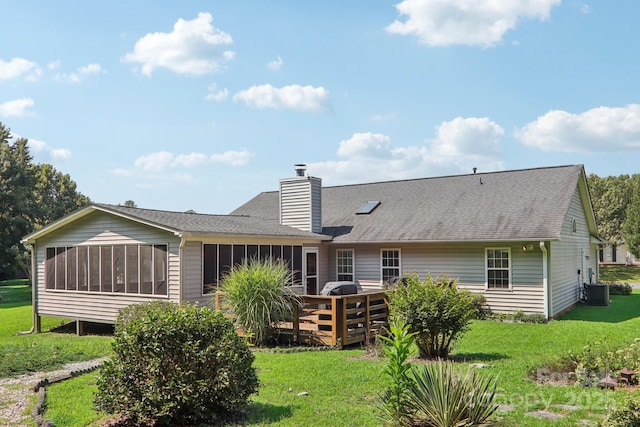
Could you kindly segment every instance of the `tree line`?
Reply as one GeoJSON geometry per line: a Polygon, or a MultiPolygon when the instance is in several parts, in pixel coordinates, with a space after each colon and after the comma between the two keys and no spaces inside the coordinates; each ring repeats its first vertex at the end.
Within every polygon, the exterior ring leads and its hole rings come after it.
{"type": "MultiPolygon", "coordinates": [[[[91,203],[90,199],[77,191],[77,185],[68,174],[64,174],[58,171],[50,164],[35,164],[29,151],[27,138],[13,138],[9,129],[0,121],[0,280],[28,275],[30,271],[29,254],[20,242],[22,237],[74,211],[91,203]]],[[[629,251],[640,258],[640,174],[600,177],[592,173],[587,178],[592,203],[600,237],[608,244],[618,244],[625,241],[629,251]]],[[[125,205],[135,206],[134,201],[126,200],[125,205]]]]}
{"type": "Polygon", "coordinates": [[[27,138],[14,138],[9,128],[0,121],[0,280],[27,276],[30,272],[30,256],[20,241],[22,237],[90,203],[90,199],[77,191],[76,184],[69,175],[59,172],[51,164],[35,164],[29,150],[27,138]]]}
{"type": "Polygon", "coordinates": [[[600,238],[610,245],[616,245],[624,242],[631,253],[640,258],[640,174],[600,177],[594,174],[590,174],[587,179],[596,221],[600,238]]]}

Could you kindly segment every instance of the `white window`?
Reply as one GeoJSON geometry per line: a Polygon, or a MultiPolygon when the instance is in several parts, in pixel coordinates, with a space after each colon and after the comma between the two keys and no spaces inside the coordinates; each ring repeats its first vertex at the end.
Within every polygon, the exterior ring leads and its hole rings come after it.
{"type": "Polygon", "coordinates": [[[382,281],[384,282],[391,278],[397,277],[401,277],[401,266],[400,249],[381,249],[381,273],[382,281]]]}
{"type": "Polygon", "coordinates": [[[340,281],[347,281],[354,282],[355,279],[354,274],[354,249],[338,249],[336,252],[336,258],[337,280],[340,281]]]}
{"type": "Polygon", "coordinates": [[[511,271],[510,268],[510,248],[486,248],[486,269],[487,287],[490,289],[510,289],[510,284],[511,271]]]}

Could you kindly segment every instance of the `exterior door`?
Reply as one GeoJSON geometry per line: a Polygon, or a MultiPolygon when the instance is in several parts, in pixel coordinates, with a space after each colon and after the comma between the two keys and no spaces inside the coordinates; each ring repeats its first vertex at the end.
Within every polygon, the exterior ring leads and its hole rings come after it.
{"type": "Polygon", "coordinates": [[[305,285],[305,289],[304,293],[310,295],[318,295],[318,248],[304,248],[304,256],[303,258],[304,264],[303,268],[304,274],[303,280],[305,285]]]}

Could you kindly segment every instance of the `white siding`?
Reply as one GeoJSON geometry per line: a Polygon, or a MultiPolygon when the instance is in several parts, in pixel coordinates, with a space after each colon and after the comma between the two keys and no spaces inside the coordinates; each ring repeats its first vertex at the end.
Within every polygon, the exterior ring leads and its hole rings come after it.
{"type": "Polygon", "coordinates": [[[579,299],[581,284],[589,281],[588,272],[590,268],[594,275],[594,281],[597,265],[597,258],[594,247],[590,242],[590,234],[578,189],[576,188],[566,217],[563,226],[560,240],[550,242],[550,277],[551,301],[550,313],[552,317],[566,310],[576,303],[579,299]],[[572,232],[574,219],[576,224],[576,232],[572,232]]]}
{"type": "Polygon", "coordinates": [[[435,277],[446,276],[453,280],[459,280],[459,286],[484,295],[493,312],[511,312],[515,310],[521,310],[527,313],[544,313],[544,296],[542,284],[542,253],[535,241],[532,248],[526,251],[521,248],[533,242],[522,243],[498,244],[472,243],[464,244],[400,244],[331,246],[329,250],[329,280],[336,280],[336,249],[343,248],[354,249],[355,277],[364,290],[377,290],[381,289],[380,248],[397,248],[401,250],[401,270],[404,275],[416,272],[423,278],[430,274],[435,277]],[[512,288],[508,290],[488,290],[486,285],[485,252],[486,247],[511,247],[511,278],[512,288]]]}
{"type": "Polygon", "coordinates": [[[42,315],[71,318],[80,320],[111,323],[116,319],[119,309],[127,305],[160,299],[178,301],[180,297],[179,258],[179,239],[171,233],[99,212],[95,212],[38,240],[36,251],[36,260],[37,312],[42,315]],[[59,246],[94,245],[106,245],[109,244],[168,244],[168,296],[157,296],[71,291],[45,290],[45,257],[46,247],[59,246]]]}
{"type": "Polygon", "coordinates": [[[320,233],[322,231],[321,202],[321,179],[312,177],[298,177],[294,178],[284,179],[280,181],[280,220],[281,224],[293,227],[302,230],[320,233]]]}

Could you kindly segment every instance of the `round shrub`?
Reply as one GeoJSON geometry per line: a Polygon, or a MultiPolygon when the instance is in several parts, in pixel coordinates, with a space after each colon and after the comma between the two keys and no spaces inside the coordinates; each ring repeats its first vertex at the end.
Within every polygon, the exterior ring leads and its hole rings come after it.
{"type": "Polygon", "coordinates": [[[451,281],[445,277],[434,279],[429,275],[425,280],[421,280],[418,275],[414,273],[406,277],[402,284],[392,290],[387,291],[389,302],[390,315],[401,317],[409,326],[409,331],[415,334],[415,340],[421,358],[446,358],[456,340],[468,330],[470,322],[476,315],[476,300],[471,292],[459,289],[456,282],[451,281]]]}
{"type": "Polygon", "coordinates": [[[249,396],[257,391],[258,383],[255,369],[252,365],[254,358],[245,341],[236,334],[233,324],[220,313],[207,308],[158,301],[149,303],[128,306],[120,311],[116,324],[113,346],[115,356],[106,362],[99,371],[98,390],[95,399],[98,408],[108,413],[122,415],[139,424],[166,425],[185,425],[224,420],[247,404],[249,396]]]}

